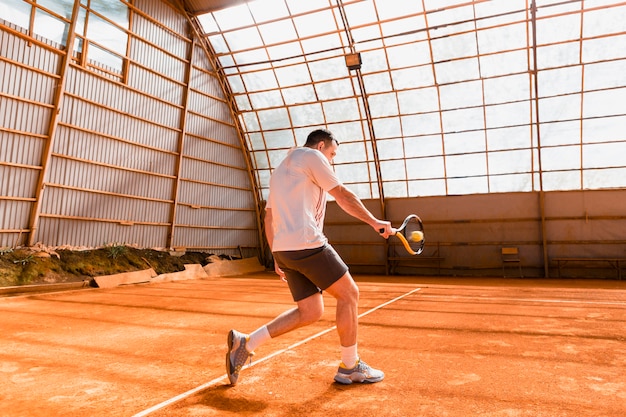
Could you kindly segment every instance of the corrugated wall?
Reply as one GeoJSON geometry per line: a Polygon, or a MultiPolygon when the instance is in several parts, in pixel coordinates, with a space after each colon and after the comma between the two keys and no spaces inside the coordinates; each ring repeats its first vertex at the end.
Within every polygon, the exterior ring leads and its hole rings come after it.
{"type": "Polygon", "coordinates": [[[21,29],[9,24],[0,27],[0,70],[1,78],[0,101],[0,210],[0,246],[11,246],[24,243],[29,232],[29,216],[35,202],[35,192],[40,174],[44,150],[47,139],[48,123],[54,110],[53,99],[54,88],[59,79],[58,74],[60,67],[60,54],[53,48],[40,41],[31,41],[27,38],[19,36],[21,29]]]}
{"type": "MultiPolygon", "coordinates": [[[[545,237],[549,277],[559,276],[555,258],[567,257],[580,258],[626,259],[626,190],[608,190],[545,192],[545,232],[542,224],[539,193],[502,193],[386,200],[387,215],[397,228],[408,214],[416,213],[423,219],[426,234],[426,244],[423,254],[416,258],[437,255],[442,258],[439,267],[432,261],[409,264],[403,263],[396,268],[396,272],[402,274],[465,276],[502,276],[501,247],[518,247],[524,277],[544,277],[545,273],[543,242],[545,237]]],[[[355,272],[386,273],[386,243],[370,227],[362,224],[342,212],[335,203],[329,203],[326,232],[330,240],[355,272]]],[[[617,271],[607,262],[597,261],[583,262],[570,263],[562,272],[564,277],[592,277],[614,279],[618,276],[617,271]]],[[[374,214],[379,215],[375,200],[365,202],[374,214]]],[[[518,276],[517,265],[506,269],[507,276],[518,276]]],[[[397,238],[391,237],[389,243],[398,244],[397,238]]],[[[404,249],[398,248],[398,255],[406,255],[404,249]]]]}
{"type": "Polygon", "coordinates": [[[64,73],[63,52],[58,46],[35,41],[18,28],[0,24],[2,86],[0,94],[0,248],[38,242],[53,246],[65,245],[94,247],[114,243],[132,244],[141,247],[180,248],[249,256],[257,253],[259,241],[255,195],[248,173],[245,156],[224,94],[203,49],[192,40],[190,25],[185,17],[164,2],[137,0],[131,10],[130,53],[123,82],[71,62],[64,73]],[[55,121],[55,87],[63,85],[55,121]],[[38,200],[37,190],[40,180],[44,186],[38,200]]]}

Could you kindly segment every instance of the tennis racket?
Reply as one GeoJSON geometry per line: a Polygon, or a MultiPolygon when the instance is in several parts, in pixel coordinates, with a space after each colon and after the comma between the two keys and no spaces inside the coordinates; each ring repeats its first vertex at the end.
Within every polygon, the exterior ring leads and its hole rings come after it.
{"type": "MultiPolygon", "coordinates": [[[[425,242],[425,238],[423,225],[421,220],[416,214],[411,214],[405,219],[400,228],[396,229],[392,228],[393,233],[402,243],[409,254],[414,255],[418,255],[422,253],[425,242]]],[[[381,229],[380,232],[383,233],[385,229],[381,229]]]]}

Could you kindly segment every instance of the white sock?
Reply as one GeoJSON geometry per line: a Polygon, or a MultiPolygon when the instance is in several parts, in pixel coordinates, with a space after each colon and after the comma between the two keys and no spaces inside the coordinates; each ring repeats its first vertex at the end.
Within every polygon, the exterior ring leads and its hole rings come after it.
{"type": "Polygon", "coordinates": [[[247,351],[252,352],[259,346],[270,339],[272,339],[266,326],[264,325],[249,335],[249,339],[246,345],[247,351]]]}
{"type": "Polygon", "coordinates": [[[357,344],[347,347],[341,346],[341,356],[343,365],[348,369],[353,368],[356,364],[358,359],[357,348],[357,344]]]}

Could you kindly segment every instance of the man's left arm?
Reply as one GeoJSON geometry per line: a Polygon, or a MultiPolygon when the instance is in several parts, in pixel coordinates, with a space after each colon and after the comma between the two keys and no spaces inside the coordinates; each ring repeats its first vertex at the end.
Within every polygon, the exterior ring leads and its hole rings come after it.
{"type": "MultiPolygon", "coordinates": [[[[271,208],[267,208],[265,213],[265,217],[264,221],[266,238],[270,247],[270,251],[272,250],[274,237],[273,228],[273,216],[271,208]]],[[[274,266],[276,274],[282,279],[280,280],[286,281],[285,275],[281,268],[278,265],[274,259],[274,266]]]]}

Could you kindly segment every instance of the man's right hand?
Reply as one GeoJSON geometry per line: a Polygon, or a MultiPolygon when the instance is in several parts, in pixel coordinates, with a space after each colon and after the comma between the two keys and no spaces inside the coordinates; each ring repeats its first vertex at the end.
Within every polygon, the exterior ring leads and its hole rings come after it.
{"type": "Polygon", "coordinates": [[[376,225],[374,227],[377,232],[384,238],[386,239],[395,234],[396,230],[392,227],[390,222],[388,221],[384,221],[378,220],[376,225]]]}

